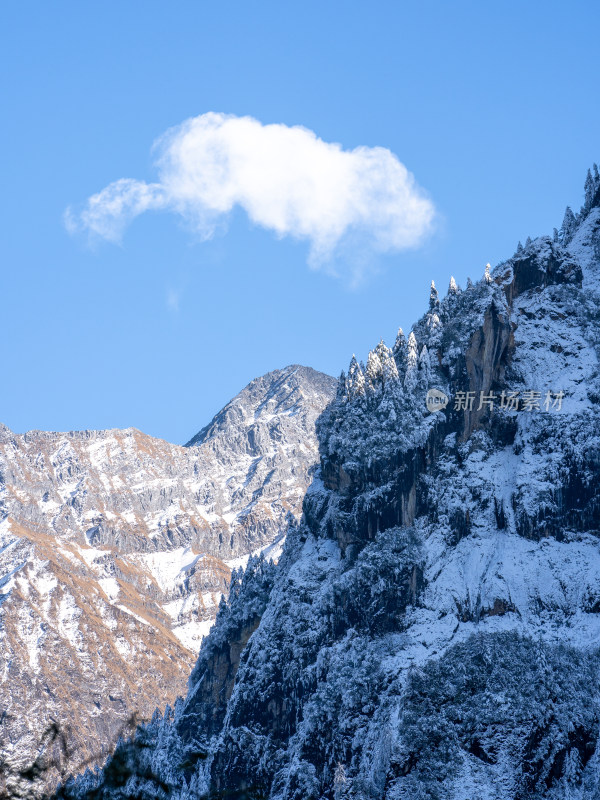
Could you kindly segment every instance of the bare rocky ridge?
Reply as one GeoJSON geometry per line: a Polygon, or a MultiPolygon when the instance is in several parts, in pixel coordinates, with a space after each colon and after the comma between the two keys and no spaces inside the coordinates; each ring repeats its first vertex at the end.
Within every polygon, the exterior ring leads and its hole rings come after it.
{"type": "Polygon", "coordinates": [[[37,796],[64,774],[108,751],[120,732],[137,719],[150,717],[155,707],[170,703],[183,692],[202,639],[214,621],[221,595],[228,591],[232,569],[244,564],[251,553],[262,550],[276,559],[283,544],[282,531],[300,515],[302,500],[318,457],[314,421],[335,394],[335,380],[306,367],[292,366],[255,379],[184,448],[129,430],[13,434],[6,426],[0,426],[0,648],[3,657],[0,687],[1,789],[11,796],[37,796]]]}

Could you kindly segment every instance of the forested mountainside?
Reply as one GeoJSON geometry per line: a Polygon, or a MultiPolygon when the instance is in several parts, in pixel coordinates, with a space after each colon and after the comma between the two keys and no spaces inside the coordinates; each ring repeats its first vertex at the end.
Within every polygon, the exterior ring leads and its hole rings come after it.
{"type": "Polygon", "coordinates": [[[61,433],[31,432],[19,435],[0,427],[0,645],[2,672],[0,683],[0,797],[38,797],[56,787],[60,777],[104,758],[122,733],[133,732],[138,721],[150,718],[157,704],[163,707],[183,692],[202,640],[214,621],[222,594],[227,595],[232,571],[261,549],[276,558],[282,547],[286,525],[300,518],[302,500],[318,458],[315,419],[334,396],[336,380],[306,367],[292,366],[254,380],[186,447],[170,444],[133,429],[61,433]]]}
{"type": "Polygon", "coordinates": [[[380,342],[363,366],[354,358],[338,384],[337,398],[319,418],[320,466],[304,499],[302,524],[290,528],[279,565],[253,558],[244,574],[234,573],[229,599],[202,647],[184,698],[122,741],[102,772],[88,773],[60,790],[60,798],[222,798],[288,800],[425,800],[589,799],[600,797],[600,313],[600,179],[596,167],[586,181],[585,204],[577,216],[568,209],[561,230],[519,246],[514,256],[462,290],[452,281],[443,301],[432,286],[428,309],[405,340],[401,332],[392,350],[380,342]]]}

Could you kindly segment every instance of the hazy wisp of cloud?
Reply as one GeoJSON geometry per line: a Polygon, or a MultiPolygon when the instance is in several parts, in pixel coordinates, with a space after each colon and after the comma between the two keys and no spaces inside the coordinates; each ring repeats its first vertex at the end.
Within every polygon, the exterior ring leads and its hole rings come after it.
{"type": "Polygon", "coordinates": [[[304,127],[275,124],[264,125],[255,119],[210,112],[190,119],[170,130],[156,142],[158,182],[152,183],[122,177],[88,199],[81,209],[67,208],[64,221],[71,232],[82,230],[111,241],[120,241],[125,228],[134,218],[148,210],[168,210],[183,217],[203,239],[209,239],[235,206],[243,208],[252,222],[278,234],[309,242],[309,265],[330,268],[340,254],[352,250],[360,251],[362,263],[366,252],[390,252],[418,246],[431,231],[435,213],[433,205],[409,171],[389,149],[363,146],[344,151],[339,144],[325,142],[304,127]]]}

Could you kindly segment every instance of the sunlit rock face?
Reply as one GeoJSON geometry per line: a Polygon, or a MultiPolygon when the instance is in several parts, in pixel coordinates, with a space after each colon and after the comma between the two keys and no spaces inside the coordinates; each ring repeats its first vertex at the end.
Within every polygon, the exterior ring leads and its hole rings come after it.
{"type": "Polygon", "coordinates": [[[228,593],[232,570],[244,565],[250,555],[263,550],[276,561],[283,545],[286,527],[300,520],[302,499],[318,461],[315,420],[335,394],[335,380],[308,368],[295,366],[273,372],[252,382],[184,448],[146,435],[134,429],[61,433],[31,432],[19,436],[0,426],[0,643],[2,677],[0,685],[0,732],[3,791],[39,795],[63,774],[108,753],[122,731],[134,731],[136,722],[183,693],[203,638],[213,624],[222,594],[228,593]]]}

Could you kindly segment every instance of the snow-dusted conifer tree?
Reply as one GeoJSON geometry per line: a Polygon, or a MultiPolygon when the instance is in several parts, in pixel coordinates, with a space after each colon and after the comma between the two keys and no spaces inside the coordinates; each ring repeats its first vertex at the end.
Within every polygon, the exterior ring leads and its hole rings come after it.
{"type": "Polygon", "coordinates": [[[584,186],[585,195],[584,206],[585,211],[589,211],[591,209],[596,187],[595,188],[593,177],[590,169],[588,169],[586,178],[584,186]]]}
{"type": "Polygon", "coordinates": [[[406,370],[407,344],[402,328],[400,326],[393,349],[393,354],[399,375],[399,381],[403,381],[406,370]]]}
{"type": "Polygon", "coordinates": [[[424,344],[419,355],[418,362],[418,382],[425,388],[427,388],[430,382],[431,374],[431,367],[428,349],[426,345],[424,344]]]}
{"type": "Polygon", "coordinates": [[[415,388],[417,381],[418,357],[418,347],[416,338],[414,333],[412,330],[408,339],[406,365],[406,371],[404,381],[405,387],[410,391],[415,388]]]}
{"type": "Polygon", "coordinates": [[[338,400],[343,400],[347,399],[348,395],[348,389],[346,381],[346,376],[344,370],[342,370],[338,382],[336,392],[336,396],[338,400]]]}
{"type": "Polygon", "coordinates": [[[585,200],[584,211],[589,212],[597,201],[597,196],[600,190],[600,175],[597,164],[593,163],[593,173],[590,169],[588,171],[585,184],[585,200]]]}
{"type": "Polygon", "coordinates": [[[403,332],[403,329],[400,327],[398,331],[393,349],[393,354],[399,367],[404,361],[406,353],[406,339],[403,332]]]}
{"type": "Polygon", "coordinates": [[[575,231],[577,224],[576,218],[573,212],[569,206],[567,206],[561,228],[562,234],[562,241],[566,244],[570,241],[575,231]]]}
{"type": "Polygon", "coordinates": [[[355,356],[353,354],[348,370],[347,384],[348,390],[348,399],[351,400],[357,398],[364,397],[365,393],[365,380],[363,372],[355,356]]]}
{"type": "Polygon", "coordinates": [[[367,394],[375,394],[379,392],[382,386],[383,380],[383,371],[381,361],[376,351],[369,351],[365,373],[366,385],[367,394]]]}
{"type": "Polygon", "coordinates": [[[449,284],[448,293],[450,295],[457,295],[460,291],[458,286],[453,276],[451,276],[449,284]]]}
{"type": "Polygon", "coordinates": [[[489,262],[488,262],[485,267],[485,272],[484,274],[486,284],[490,284],[492,279],[491,278],[491,266],[489,262]]]}
{"type": "Polygon", "coordinates": [[[428,322],[432,333],[436,331],[441,329],[442,325],[440,318],[436,313],[430,315],[428,322]]]}
{"type": "Polygon", "coordinates": [[[390,357],[386,359],[385,363],[383,365],[383,379],[385,388],[392,387],[399,383],[399,373],[394,359],[390,352],[390,357]]]}
{"type": "Polygon", "coordinates": [[[381,374],[384,387],[393,385],[398,382],[399,376],[397,367],[394,358],[392,350],[386,346],[382,339],[375,349],[375,352],[381,364],[381,374]]]}
{"type": "Polygon", "coordinates": [[[438,292],[435,286],[434,280],[432,280],[431,283],[429,303],[429,310],[432,311],[439,309],[439,299],[438,292]]]}

